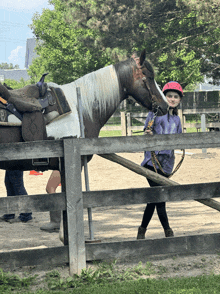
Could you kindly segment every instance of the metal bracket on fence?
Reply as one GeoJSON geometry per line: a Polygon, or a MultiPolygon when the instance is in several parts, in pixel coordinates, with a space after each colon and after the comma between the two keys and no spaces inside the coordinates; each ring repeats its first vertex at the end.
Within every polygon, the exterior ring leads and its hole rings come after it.
{"type": "Polygon", "coordinates": [[[49,165],[49,158],[41,158],[39,159],[32,159],[32,165],[35,166],[42,166],[49,165]]]}

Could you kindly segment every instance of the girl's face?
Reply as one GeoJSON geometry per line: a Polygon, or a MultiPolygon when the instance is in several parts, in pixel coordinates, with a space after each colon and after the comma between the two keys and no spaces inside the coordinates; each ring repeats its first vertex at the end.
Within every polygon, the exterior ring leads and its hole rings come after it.
{"type": "Polygon", "coordinates": [[[170,107],[174,108],[178,106],[181,100],[181,98],[180,96],[177,92],[173,91],[169,91],[166,93],[166,97],[168,101],[170,107]]]}

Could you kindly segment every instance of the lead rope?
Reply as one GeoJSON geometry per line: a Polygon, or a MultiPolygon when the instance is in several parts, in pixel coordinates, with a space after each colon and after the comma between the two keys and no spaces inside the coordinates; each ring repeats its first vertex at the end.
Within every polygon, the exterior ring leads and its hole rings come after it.
{"type": "Polygon", "coordinates": [[[159,168],[163,173],[164,174],[168,176],[169,179],[173,174],[177,172],[177,171],[180,167],[184,159],[185,155],[185,151],[186,150],[182,149],[183,153],[180,161],[177,165],[174,170],[171,174],[167,174],[166,171],[165,173],[161,165],[158,160],[154,151],[151,151],[151,160],[156,173],[157,173],[156,162],[159,168]]]}
{"type": "MultiPolygon", "coordinates": [[[[158,173],[157,171],[156,164],[157,164],[159,168],[162,172],[163,174],[168,176],[169,179],[173,174],[177,172],[177,171],[180,167],[184,159],[185,155],[185,151],[186,150],[182,149],[183,153],[180,161],[177,165],[174,170],[171,174],[167,174],[166,171],[165,173],[159,161],[156,156],[155,152],[153,151],[151,151],[151,159],[155,172],[158,173]]],[[[157,115],[157,113],[154,113],[152,120],[150,120],[148,124],[147,129],[148,130],[152,131],[153,127],[154,121],[157,115]]]]}

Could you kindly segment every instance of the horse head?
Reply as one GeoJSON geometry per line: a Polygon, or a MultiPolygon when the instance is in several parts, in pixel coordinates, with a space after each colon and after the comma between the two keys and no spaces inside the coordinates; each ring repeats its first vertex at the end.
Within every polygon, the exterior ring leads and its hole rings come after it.
{"type": "MultiPolygon", "coordinates": [[[[155,74],[152,66],[149,61],[146,60],[146,52],[144,49],[139,57],[133,55],[127,62],[127,67],[130,62],[131,71],[131,75],[129,76],[125,74],[124,77],[121,77],[120,80],[122,87],[124,90],[124,96],[131,96],[141,105],[149,110],[156,112],[158,116],[166,114],[168,110],[168,105],[166,97],[160,89],[155,80],[155,74]]],[[[127,71],[123,70],[122,75],[127,71]]]]}

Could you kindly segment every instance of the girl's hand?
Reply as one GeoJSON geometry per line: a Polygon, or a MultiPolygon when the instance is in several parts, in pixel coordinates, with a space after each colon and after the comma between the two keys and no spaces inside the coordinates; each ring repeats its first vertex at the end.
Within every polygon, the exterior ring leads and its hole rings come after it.
{"type": "Polygon", "coordinates": [[[145,135],[153,135],[153,134],[152,130],[148,129],[145,129],[144,134],[145,135]]]}

